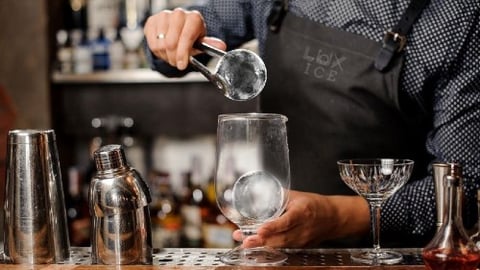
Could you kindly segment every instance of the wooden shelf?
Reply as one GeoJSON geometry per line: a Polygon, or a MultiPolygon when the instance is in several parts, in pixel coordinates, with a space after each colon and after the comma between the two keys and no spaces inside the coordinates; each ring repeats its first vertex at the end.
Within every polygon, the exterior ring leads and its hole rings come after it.
{"type": "Polygon", "coordinates": [[[209,81],[204,76],[197,72],[191,72],[184,77],[176,78],[169,78],[155,71],[148,69],[137,69],[133,70],[121,70],[105,71],[82,74],[65,74],[58,72],[54,72],[52,75],[52,82],[55,83],[129,83],[184,83],[205,82],[209,81]]]}

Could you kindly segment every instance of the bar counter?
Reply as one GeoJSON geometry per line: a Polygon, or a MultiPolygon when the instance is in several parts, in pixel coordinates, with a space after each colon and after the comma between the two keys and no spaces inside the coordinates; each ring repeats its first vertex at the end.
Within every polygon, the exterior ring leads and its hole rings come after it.
{"type": "Polygon", "coordinates": [[[223,249],[211,249],[171,248],[155,250],[153,256],[153,265],[124,265],[120,266],[110,265],[92,265],[90,258],[90,249],[83,247],[71,247],[71,260],[62,263],[45,265],[16,265],[0,262],[0,269],[11,270],[35,269],[36,270],[65,269],[69,270],[73,269],[77,270],[98,269],[136,269],[145,270],[176,269],[180,270],[235,269],[270,269],[274,270],[279,269],[285,270],[296,269],[354,269],[358,270],[367,269],[383,269],[398,270],[425,269],[421,255],[421,249],[394,249],[403,254],[404,260],[400,263],[396,265],[386,265],[374,266],[364,265],[353,262],[350,258],[350,254],[355,249],[287,249],[283,250],[288,256],[288,260],[284,263],[280,265],[264,266],[234,266],[226,265],[219,260],[218,255],[229,250],[223,249]]]}

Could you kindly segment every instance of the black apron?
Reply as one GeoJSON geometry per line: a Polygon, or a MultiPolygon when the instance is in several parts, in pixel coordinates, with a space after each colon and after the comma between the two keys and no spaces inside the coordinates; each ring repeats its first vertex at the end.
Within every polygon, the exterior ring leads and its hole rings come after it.
{"type": "Polygon", "coordinates": [[[399,90],[399,82],[403,61],[403,55],[399,54],[392,58],[388,67],[382,71],[376,70],[374,62],[383,45],[362,36],[327,27],[321,24],[286,13],[278,33],[269,33],[266,45],[265,61],[268,68],[268,80],[260,99],[261,111],[280,113],[288,116],[288,140],[290,152],[292,183],[292,189],[325,194],[355,194],[340,180],[336,160],[351,158],[409,158],[415,161],[416,176],[427,173],[417,169],[423,169],[430,158],[426,156],[425,143],[427,126],[424,115],[419,115],[418,106],[399,90]]]}

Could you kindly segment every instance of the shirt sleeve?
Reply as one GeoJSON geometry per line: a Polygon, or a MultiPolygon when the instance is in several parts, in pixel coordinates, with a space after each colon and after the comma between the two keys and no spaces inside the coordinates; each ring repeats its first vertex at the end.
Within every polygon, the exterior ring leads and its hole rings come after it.
{"type": "MultiPolygon", "coordinates": [[[[471,228],[477,220],[477,191],[480,186],[480,142],[479,138],[480,130],[480,29],[478,12],[470,21],[470,26],[456,48],[452,50],[453,59],[443,67],[443,71],[435,79],[435,86],[424,86],[434,88],[432,97],[433,129],[429,132],[426,143],[427,151],[435,157],[436,161],[447,162],[457,162],[462,166],[464,185],[463,218],[466,229],[471,228]]],[[[436,205],[431,165],[429,167],[429,175],[423,179],[413,179],[389,199],[383,207],[382,222],[382,232],[391,235],[403,236],[405,234],[417,236],[421,245],[432,238],[435,232],[436,214],[436,205]]]]}

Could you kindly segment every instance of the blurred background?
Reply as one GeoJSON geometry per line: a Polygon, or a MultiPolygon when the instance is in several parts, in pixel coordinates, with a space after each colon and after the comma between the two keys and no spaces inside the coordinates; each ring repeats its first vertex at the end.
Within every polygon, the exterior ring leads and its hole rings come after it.
{"type": "MultiPolygon", "coordinates": [[[[71,242],[75,246],[88,246],[90,220],[86,195],[90,179],[95,172],[92,162],[92,153],[101,145],[115,143],[124,146],[129,163],[138,170],[150,187],[153,198],[151,207],[154,247],[232,247],[231,233],[234,228],[217,210],[213,188],[213,176],[217,114],[233,112],[248,112],[257,110],[257,100],[238,102],[229,101],[198,73],[192,73],[182,78],[170,79],[150,70],[144,56],[143,25],[147,17],[163,9],[193,4],[197,1],[151,0],[0,0],[0,204],[3,208],[5,179],[6,137],[10,129],[55,129],[64,185],[71,242]]],[[[0,232],[3,232],[3,218],[0,213],[0,232]]]]}

